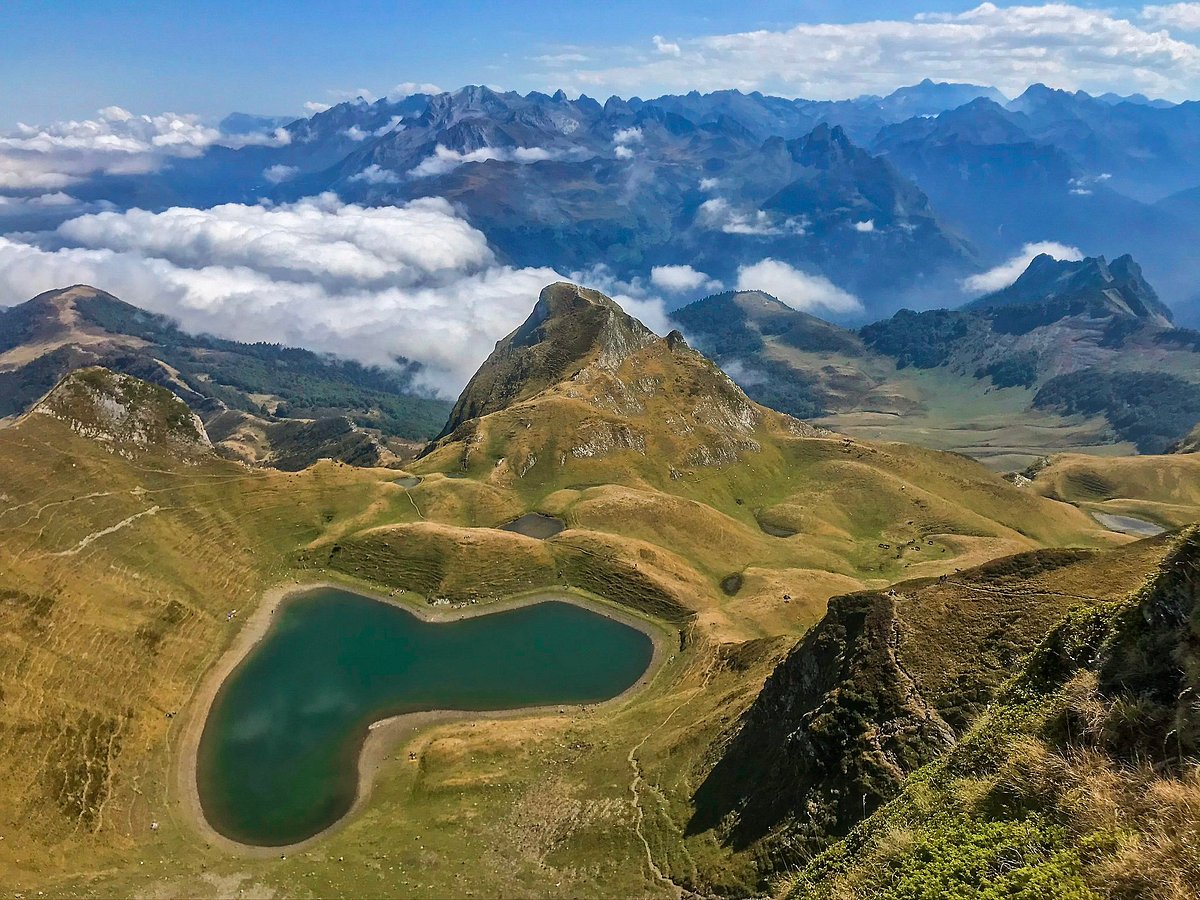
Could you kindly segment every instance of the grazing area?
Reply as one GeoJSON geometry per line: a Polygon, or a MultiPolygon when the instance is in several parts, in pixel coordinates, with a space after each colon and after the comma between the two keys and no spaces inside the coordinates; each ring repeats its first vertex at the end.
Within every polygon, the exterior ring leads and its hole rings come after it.
{"type": "Polygon", "coordinates": [[[1093,515],[1118,516],[1139,520],[1164,529],[1174,529],[1200,520],[1200,458],[1192,454],[1175,454],[1105,459],[1073,454],[1063,454],[1038,463],[1024,474],[1033,480],[1026,488],[1049,498],[1070,503],[1093,515]]]}
{"type": "MultiPolygon", "coordinates": [[[[1005,480],[963,456],[837,436],[757,405],[678,335],[655,337],[600,294],[561,284],[545,289],[529,322],[503,341],[461,398],[442,438],[405,468],[419,483],[399,486],[396,471],[324,461],[295,473],[252,467],[217,456],[184,403],[168,391],[98,368],[72,375],[0,435],[0,673],[0,821],[24,823],[0,841],[0,864],[14,888],[64,896],[189,894],[678,896],[681,890],[748,895],[822,850],[905,789],[906,778],[956,744],[1056,623],[1089,598],[1119,603],[1173,547],[1167,537],[1143,543],[1105,529],[1084,510],[1005,480]],[[575,693],[527,696],[539,709],[506,714],[524,681],[484,653],[423,685],[486,673],[489,695],[468,718],[421,720],[357,751],[369,719],[411,709],[375,695],[337,712],[315,768],[292,783],[286,762],[265,753],[243,772],[221,764],[223,738],[256,738],[237,711],[303,692],[323,716],[321,686],[303,687],[328,667],[355,678],[373,659],[392,666],[390,633],[409,613],[370,599],[353,600],[378,621],[358,654],[334,639],[354,618],[299,621],[303,648],[280,663],[281,695],[247,676],[289,640],[288,605],[269,635],[271,598],[321,581],[449,618],[426,629],[467,629],[505,646],[490,624],[547,606],[502,612],[514,597],[565,591],[662,636],[659,665],[644,675],[648,637],[587,612],[586,631],[546,653],[592,641],[597,622],[638,644],[625,669],[575,693]],[[337,819],[337,828],[295,848],[238,847],[199,818],[194,761],[215,691],[243,657],[248,663],[228,684],[246,701],[216,706],[206,785],[229,773],[227,797],[277,789],[310,813],[324,801],[283,784],[341,784],[323,814],[261,843],[294,841],[337,819]],[[557,518],[572,527],[541,539],[502,528],[530,513],[557,518]],[[812,748],[780,741],[792,719],[829,724],[812,748]],[[782,801],[790,797],[821,814],[798,824],[782,801]],[[809,655],[842,660],[805,682],[809,655]],[[54,749],[42,757],[25,753],[29,740],[54,749]],[[760,522],[792,533],[776,538],[760,522]]],[[[1129,494],[1185,508],[1184,478],[1171,490],[1129,472],[1129,494]]],[[[281,824],[227,824],[236,837],[281,824]]],[[[443,706],[441,696],[417,698],[416,709],[443,706]]],[[[563,674],[589,660],[555,662],[563,674]]]]}

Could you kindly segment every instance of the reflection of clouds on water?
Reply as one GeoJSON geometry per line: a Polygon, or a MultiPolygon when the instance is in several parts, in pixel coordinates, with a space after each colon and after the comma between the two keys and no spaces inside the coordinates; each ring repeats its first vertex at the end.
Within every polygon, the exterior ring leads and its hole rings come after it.
{"type": "Polygon", "coordinates": [[[324,686],[316,688],[299,707],[298,712],[300,716],[307,717],[324,715],[339,709],[353,709],[355,705],[352,698],[346,693],[330,686],[324,686]]]}
{"type": "Polygon", "coordinates": [[[276,717],[270,709],[260,708],[245,714],[239,715],[229,725],[229,741],[239,743],[249,743],[257,741],[267,736],[271,731],[276,717]]]}
{"type": "Polygon", "coordinates": [[[343,690],[327,685],[318,685],[301,698],[289,697],[286,692],[280,691],[267,698],[260,698],[251,710],[238,715],[229,725],[229,741],[241,744],[256,744],[261,748],[265,745],[285,745],[295,740],[300,731],[311,726],[310,720],[354,709],[354,699],[343,690]]]}

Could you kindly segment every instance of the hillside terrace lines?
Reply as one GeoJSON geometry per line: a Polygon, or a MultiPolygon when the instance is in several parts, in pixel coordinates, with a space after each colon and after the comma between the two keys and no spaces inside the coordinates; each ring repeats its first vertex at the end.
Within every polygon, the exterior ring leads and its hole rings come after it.
{"type": "Polygon", "coordinates": [[[129,526],[142,517],[156,515],[162,508],[156,505],[143,511],[136,513],[109,527],[86,535],[75,547],[49,554],[53,556],[72,556],[77,554],[95,541],[129,526]]]}

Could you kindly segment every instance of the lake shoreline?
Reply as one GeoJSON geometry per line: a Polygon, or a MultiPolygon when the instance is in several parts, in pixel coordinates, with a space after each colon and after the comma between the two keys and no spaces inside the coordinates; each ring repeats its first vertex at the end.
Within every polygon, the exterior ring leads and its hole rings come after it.
{"type": "Polygon", "coordinates": [[[366,805],[378,774],[394,750],[429,727],[459,722],[490,721],[546,715],[565,715],[619,704],[652,682],[666,658],[667,627],[610,604],[561,588],[538,589],[498,601],[466,606],[428,607],[345,582],[327,580],[315,582],[287,582],[267,590],[226,651],[204,675],[186,710],[177,768],[179,795],[185,817],[207,842],[237,855],[264,858],[299,851],[326,837],[356,816],[366,805]],[[334,823],[300,842],[277,846],[263,846],[243,843],[221,834],[207,821],[200,799],[197,772],[200,740],[216,696],[231,674],[266,637],[279,609],[290,600],[323,588],[340,590],[397,607],[426,622],[450,622],[505,612],[547,602],[566,602],[631,627],[649,636],[653,649],[648,667],[633,685],[612,698],[596,703],[522,707],[486,711],[436,710],[407,713],[372,722],[358,757],[358,774],[355,798],[349,810],[334,823]]]}

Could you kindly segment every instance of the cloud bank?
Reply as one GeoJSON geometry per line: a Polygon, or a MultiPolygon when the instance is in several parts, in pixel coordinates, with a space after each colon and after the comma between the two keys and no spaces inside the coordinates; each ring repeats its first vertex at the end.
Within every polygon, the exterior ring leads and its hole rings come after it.
{"type": "MultiPolygon", "coordinates": [[[[423,198],[398,207],[364,208],[324,195],[278,206],[228,204],[210,209],[173,208],[160,213],[135,210],[84,215],[69,220],[48,236],[0,236],[0,300],[16,304],[45,290],[89,282],[138,306],[175,317],[185,329],[248,341],[282,342],[385,366],[399,355],[423,364],[422,384],[446,396],[455,396],[498,341],[527,317],[542,287],[564,277],[550,268],[516,268],[499,263],[483,236],[440,198],[423,198]]],[[[661,301],[644,291],[633,297],[614,290],[614,298],[651,327],[661,330],[666,322],[661,301]]]]}
{"type": "Polygon", "coordinates": [[[199,156],[213,145],[239,147],[255,144],[281,146],[290,142],[290,133],[280,127],[270,134],[231,135],[203,124],[198,116],[172,113],[157,115],[137,115],[116,105],[99,110],[96,119],[73,120],[46,125],[19,124],[14,131],[0,135],[0,191],[57,191],[96,174],[126,175],[155,171],[171,158],[199,156]]]}
{"type": "MultiPolygon", "coordinates": [[[[1200,27],[1200,3],[1183,3],[1147,6],[1127,12],[1062,3],[1007,6],[986,2],[964,12],[919,14],[911,18],[841,23],[802,23],[790,28],[677,39],[659,34],[643,47],[616,47],[592,56],[608,65],[577,65],[567,89],[627,95],[736,88],[818,99],[839,99],[865,93],[884,93],[922,78],[992,84],[1013,96],[1035,80],[1066,89],[1148,93],[1180,100],[1200,92],[1200,47],[1193,40],[1200,27]]],[[[546,74],[547,80],[563,80],[563,71],[546,74]]]]}
{"type": "Polygon", "coordinates": [[[1083,258],[1082,252],[1078,248],[1057,242],[1047,241],[1025,244],[1019,253],[997,266],[985,272],[962,279],[961,284],[963,291],[972,294],[987,294],[1009,286],[1027,269],[1031,261],[1038,255],[1048,254],[1058,260],[1078,260],[1083,258]]]}
{"type": "Polygon", "coordinates": [[[820,313],[847,314],[863,312],[863,305],[857,297],[839,288],[823,276],[806,273],[783,262],[768,258],[752,265],[738,267],[737,290],[758,290],[772,295],[794,309],[806,312],[820,313]]]}

